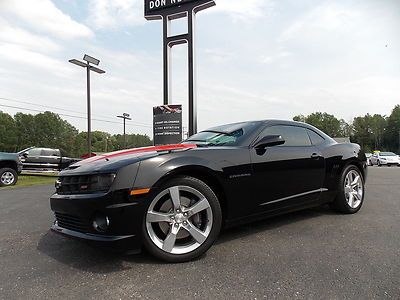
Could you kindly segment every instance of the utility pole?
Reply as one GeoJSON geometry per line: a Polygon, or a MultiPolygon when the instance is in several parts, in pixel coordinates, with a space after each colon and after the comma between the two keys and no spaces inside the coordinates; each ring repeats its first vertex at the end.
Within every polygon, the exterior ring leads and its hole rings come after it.
{"type": "Polygon", "coordinates": [[[90,159],[92,153],[91,150],[91,100],[90,77],[90,71],[93,71],[100,74],[104,74],[106,72],[105,71],[94,66],[93,65],[99,66],[100,60],[85,54],[83,58],[86,62],[87,63],[77,60],[78,59],[73,59],[69,60],[69,62],[79,66],[82,67],[86,68],[87,86],[87,118],[88,124],[87,143],[88,153],[90,159]]]}
{"type": "Polygon", "coordinates": [[[126,113],[124,113],[120,116],[116,116],[119,118],[123,119],[123,127],[124,143],[124,149],[126,149],[126,120],[133,120],[130,118],[130,114],[126,113]]]}

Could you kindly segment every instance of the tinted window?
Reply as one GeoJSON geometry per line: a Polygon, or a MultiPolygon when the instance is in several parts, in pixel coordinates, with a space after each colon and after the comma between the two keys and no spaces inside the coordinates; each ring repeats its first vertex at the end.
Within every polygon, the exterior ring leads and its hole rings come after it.
{"type": "Polygon", "coordinates": [[[307,129],[307,131],[311,140],[311,141],[313,145],[317,145],[322,144],[325,140],[325,139],[315,132],[311,130],[307,129]]]}
{"type": "Polygon", "coordinates": [[[34,149],[30,149],[28,152],[28,155],[31,156],[40,156],[41,154],[41,149],[39,148],[32,148],[34,149]]]}
{"type": "Polygon", "coordinates": [[[226,125],[212,128],[201,132],[192,136],[183,143],[195,143],[199,145],[210,146],[237,146],[258,126],[259,122],[247,122],[243,123],[239,123],[226,125]]]}
{"type": "Polygon", "coordinates": [[[58,154],[56,150],[47,149],[43,149],[41,152],[41,156],[58,156],[58,154]]]}
{"type": "Polygon", "coordinates": [[[285,142],[282,146],[311,146],[310,139],[305,128],[294,126],[287,126],[280,125],[276,126],[272,126],[265,129],[261,135],[261,137],[269,135],[281,135],[285,142]]]}

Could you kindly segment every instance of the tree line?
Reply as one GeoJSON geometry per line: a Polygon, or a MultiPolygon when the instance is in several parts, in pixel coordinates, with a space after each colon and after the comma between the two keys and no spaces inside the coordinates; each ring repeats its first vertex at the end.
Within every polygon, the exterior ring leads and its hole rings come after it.
{"type": "MultiPolygon", "coordinates": [[[[87,132],[80,132],[67,121],[62,119],[58,114],[51,112],[46,112],[34,115],[30,114],[18,113],[13,116],[0,111],[0,152],[17,152],[23,149],[34,146],[60,149],[64,156],[79,157],[87,153],[87,132]]],[[[119,150],[124,148],[124,136],[119,134],[115,135],[100,131],[94,131],[92,134],[92,152],[109,152],[119,150]]],[[[147,135],[135,134],[127,134],[126,139],[127,148],[142,147],[152,145],[152,140],[147,135]]]]}
{"type": "MultiPolygon", "coordinates": [[[[54,148],[60,149],[65,156],[80,157],[87,152],[87,133],[78,131],[75,127],[55,113],[47,112],[34,115],[30,114],[18,113],[13,116],[0,111],[0,152],[16,152],[32,146],[54,148]]],[[[383,116],[379,114],[372,115],[368,114],[355,118],[349,123],[328,113],[316,112],[307,116],[299,115],[295,116],[292,120],[308,123],[318,128],[332,137],[349,137],[352,142],[360,144],[367,153],[375,150],[400,151],[400,105],[396,105],[389,116],[383,116]]],[[[93,131],[92,136],[92,152],[109,152],[123,149],[124,141],[123,135],[113,135],[100,131],[93,131]]],[[[127,148],[142,147],[152,145],[152,140],[147,135],[135,134],[127,134],[127,148]]]]}
{"type": "Polygon", "coordinates": [[[318,128],[332,137],[350,137],[351,142],[359,144],[367,153],[375,150],[400,152],[400,105],[396,105],[389,116],[383,116],[379,114],[372,115],[368,114],[355,118],[349,123],[342,119],[338,119],[334,115],[319,112],[313,113],[307,116],[299,115],[295,116],[292,120],[308,123],[318,128]]]}

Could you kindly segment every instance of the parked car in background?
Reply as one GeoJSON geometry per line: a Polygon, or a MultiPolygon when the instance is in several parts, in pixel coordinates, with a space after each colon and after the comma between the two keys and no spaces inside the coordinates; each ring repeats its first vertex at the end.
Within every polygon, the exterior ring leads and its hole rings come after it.
{"type": "Polygon", "coordinates": [[[18,174],[20,174],[22,170],[22,163],[17,153],[6,153],[0,152],[0,187],[5,186],[9,186],[14,185],[17,183],[18,179],[18,174]]]}
{"type": "Polygon", "coordinates": [[[370,166],[371,166],[371,160],[370,159],[372,155],[372,153],[365,153],[365,155],[367,159],[367,165],[370,166]]]}
{"type": "Polygon", "coordinates": [[[399,157],[398,155],[392,152],[376,152],[370,157],[371,165],[375,165],[380,166],[384,165],[391,166],[400,166],[400,162],[399,157]]]}
{"type": "Polygon", "coordinates": [[[23,170],[61,170],[76,162],[81,159],[78,159],[63,157],[59,149],[43,148],[32,147],[20,151],[18,153],[20,157],[23,164],[23,170]]]}

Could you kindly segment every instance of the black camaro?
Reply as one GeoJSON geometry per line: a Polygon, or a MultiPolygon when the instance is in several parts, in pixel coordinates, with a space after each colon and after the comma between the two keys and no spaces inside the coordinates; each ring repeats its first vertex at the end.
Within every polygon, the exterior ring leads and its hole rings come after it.
{"type": "Polygon", "coordinates": [[[355,213],[361,208],[364,197],[364,185],[367,173],[366,157],[357,144],[346,143],[340,144],[319,130],[307,124],[287,121],[268,120],[231,124],[213,128],[196,134],[181,144],[126,150],[98,156],[76,163],[60,173],[59,179],[56,183],[56,192],[51,198],[51,208],[55,214],[56,221],[52,227],[54,231],[70,236],[99,242],[116,247],[138,250],[143,246],[151,253],[161,259],[171,262],[179,262],[191,260],[205,253],[217,238],[221,228],[287,212],[328,203],[337,211],[344,213],[355,213]]]}

